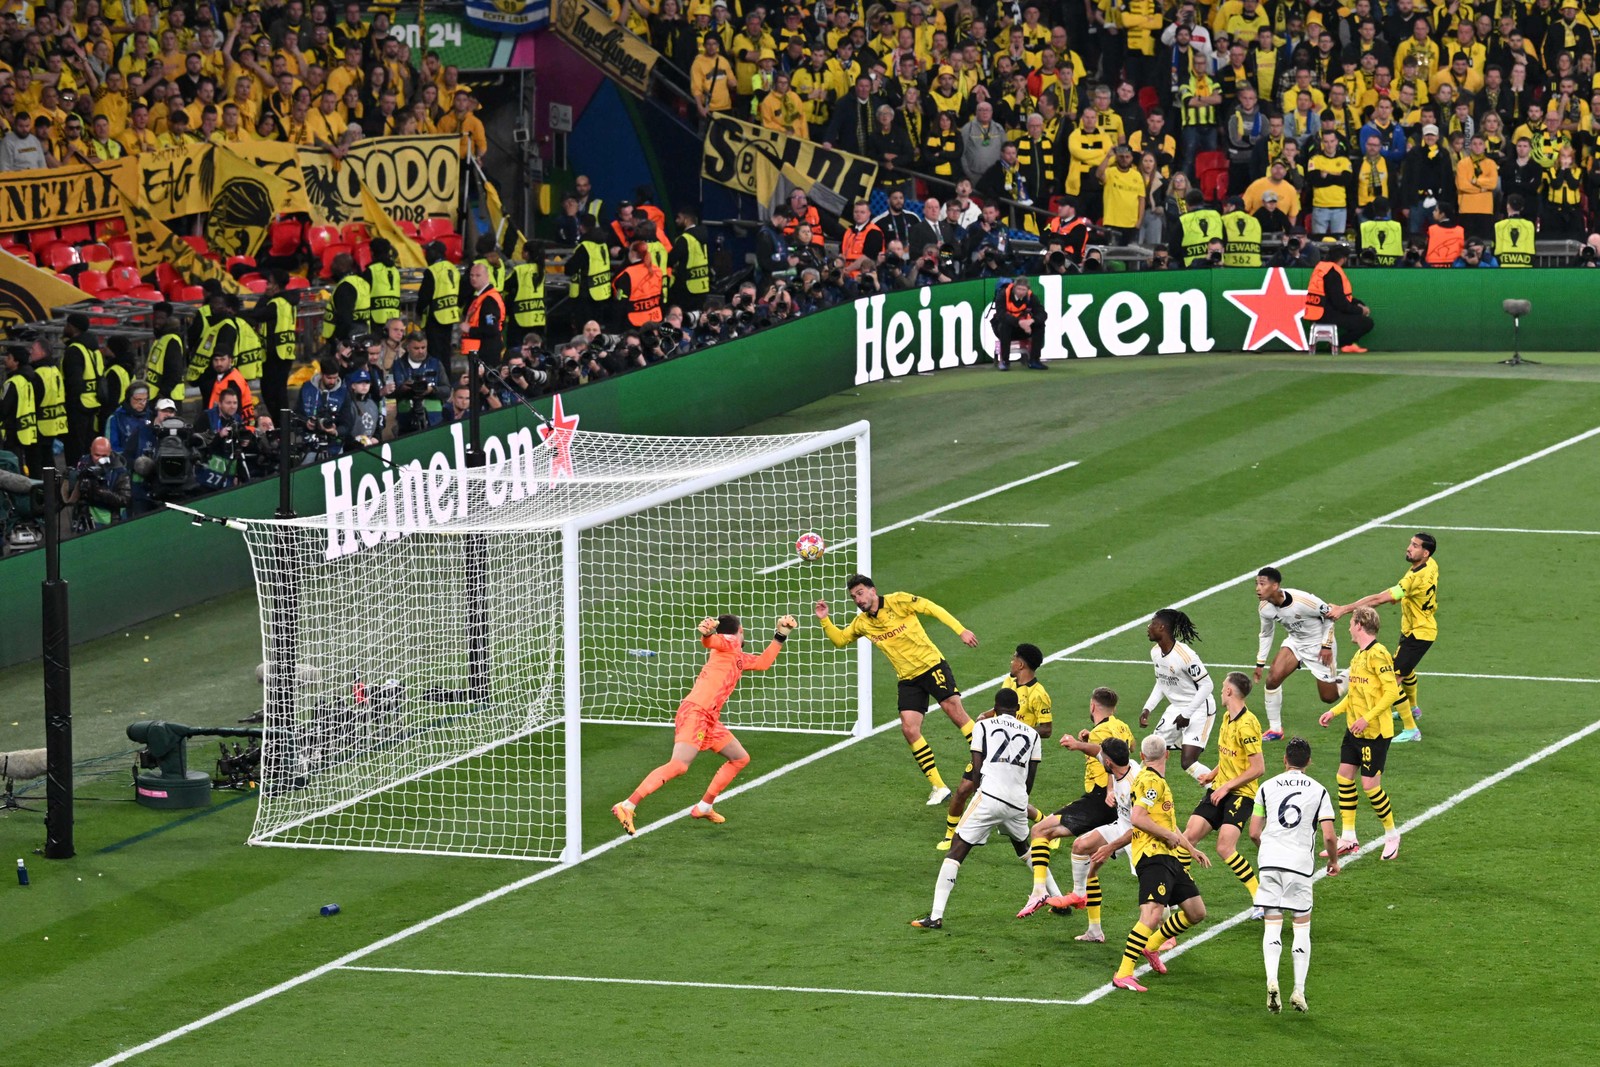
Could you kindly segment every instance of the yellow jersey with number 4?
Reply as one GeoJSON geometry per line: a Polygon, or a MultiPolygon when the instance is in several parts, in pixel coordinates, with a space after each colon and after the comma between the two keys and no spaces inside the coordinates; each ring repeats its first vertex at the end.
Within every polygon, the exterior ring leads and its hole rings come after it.
{"type": "Polygon", "coordinates": [[[1408,570],[1389,592],[1401,603],[1401,632],[1403,636],[1430,641],[1437,640],[1437,592],[1439,572],[1436,562],[1431,557],[1419,567],[1408,570]]]}
{"type": "MultiPolygon", "coordinates": [[[[1262,753],[1262,733],[1258,718],[1247,707],[1235,718],[1230,718],[1225,711],[1221,718],[1218,741],[1218,759],[1211,789],[1246,773],[1251,755],[1262,753]]],[[[1255,798],[1259,785],[1259,778],[1252,779],[1230,792],[1241,796],[1255,798]]]]}
{"type": "MultiPolygon", "coordinates": [[[[1177,827],[1172,793],[1163,776],[1151,768],[1145,766],[1135,779],[1131,790],[1133,805],[1144,809],[1157,825],[1175,832],[1177,827]]],[[[1132,857],[1135,866],[1147,856],[1174,855],[1173,849],[1167,842],[1148,833],[1134,825],[1131,843],[1132,857]]]]}

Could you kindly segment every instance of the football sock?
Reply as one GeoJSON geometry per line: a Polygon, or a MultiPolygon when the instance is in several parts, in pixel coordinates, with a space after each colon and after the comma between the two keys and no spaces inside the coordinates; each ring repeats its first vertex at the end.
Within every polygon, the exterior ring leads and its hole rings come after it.
{"type": "Polygon", "coordinates": [[[1278,984],[1278,976],[1282,945],[1281,930],[1283,921],[1281,915],[1277,917],[1268,916],[1264,921],[1263,946],[1263,955],[1267,979],[1269,988],[1276,988],[1278,984]]]}
{"type": "Polygon", "coordinates": [[[727,788],[732,781],[749,762],[749,756],[738,759],[730,759],[716,772],[703,798],[703,803],[709,807],[714,804],[721,792],[727,788]]]}
{"type": "Polygon", "coordinates": [[[1061,896],[1060,888],[1053,877],[1053,873],[1047,870],[1046,875],[1045,890],[1047,895],[1054,896],[1061,896]]]}
{"type": "Polygon", "coordinates": [[[1282,730],[1282,716],[1283,696],[1280,688],[1276,689],[1268,688],[1265,692],[1265,707],[1269,720],[1269,727],[1273,730],[1282,730]]]}
{"type": "Polygon", "coordinates": [[[1071,856],[1073,893],[1085,896],[1092,861],[1089,856],[1081,856],[1075,853],[1071,856]]]}
{"type": "Polygon", "coordinates": [[[940,775],[936,765],[936,761],[930,747],[923,737],[919,736],[911,744],[911,752],[920,769],[935,790],[945,788],[945,784],[940,775]]]}
{"type": "Polygon", "coordinates": [[[1386,792],[1380,784],[1376,789],[1368,790],[1366,794],[1375,814],[1379,817],[1386,834],[1393,835],[1396,829],[1392,807],[1386,792]]]}
{"type": "Polygon", "coordinates": [[[1182,910],[1178,909],[1172,912],[1155,932],[1150,934],[1143,947],[1151,951],[1155,951],[1169,938],[1174,938],[1193,925],[1182,910]]]}
{"type": "Polygon", "coordinates": [[[1402,691],[1402,701],[1397,701],[1395,707],[1400,713],[1402,724],[1405,729],[1416,729],[1414,710],[1417,704],[1417,691],[1418,683],[1416,674],[1413,672],[1399,679],[1399,683],[1402,691]]]}
{"type": "Polygon", "coordinates": [[[1246,888],[1253,898],[1258,888],[1256,872],[1250,862],[1240,853],[1236,852],[1231,856],[1226,858],[1224,862],[1246,888]]]}
{"type": "Polygon", "coordinates": [[[1185,874],[1191,874],[1193,859],[1192,853],[1187,848],[1181,848],[1175,854],[1183,868],[1185,874]]]}
{"type": "Polygon", "coordinates": [[[1131,976],[1137,966],[1142,960],[1142,950],[1153,932],[1141,922],[1136,922],[1130,932],[1126,941],[1123,957],[1120,962],[1115,976],[1119,978],[1131,976]]]}
{"type": "Polygon", "coordinates": [[[629,803],[636,806],[642,799],[657,790],[666,782],[687,772],[688,766],[676,760],[670,760],[649,773],[639,786],[629,797],[629,803]]]}
{"type": "Polygon", "coordinates": [[[956,829],[961,821],[961,815],[955,814],[947,814],[947,826],[945,836],[945,840],[952,840],[956,829]]]}
{"type": "Polygon", "coordinates": [[[970,719],[959,727],[964,738],[970,739],[974,729],[974,722],[970,719]]]}
{"type": "Polygon", "coordinates": [[[1087,900],[1086,915],[1090,927],[1099,928],[1101,923],[1101,910],[1102,904],[1101,885],[1097,874],[1088,878],[1085,895],[1087,900]]]}
{"type": "Polygon", "coordinates": [[[943,915],[950,895],[955,885],[960,870],[960,862],[947,857],[942,863],[937,881],[933,904],[930,916],[935,919],[941,919],[943,915]]]}
{"type": "Polygon", "coordinates": [[[1192,778],[1199,781],[1201,775],[1209,773],[1210,768],[1201,763],[1197,760],[1188,767],[1185,772],[1192,778]]]}
{"type": "Polygon", "coordinates": [[[1358,794],[1355,780],[1336,775],[1338,794],[1338,801],[1342,825],[1342,836],[1351,838],[1355,837],[1355,828],[1358,794]]]}
{"type": "Polygon", "coordinates": [[[1033,837],[1031,844],[1031,861],[1035,891],[1043,890],[1050,871],[1050,852],[1047,840],[1041,837],[1033,837]]]}
{"type": "Polygon", "coordinates": [[[1308,972],[1311,952],[1310,918],[1303,922],[1293,922],[1292,960],[1294,973],[1294,991],[1304,994],[1306,977],[1308,972]]]}

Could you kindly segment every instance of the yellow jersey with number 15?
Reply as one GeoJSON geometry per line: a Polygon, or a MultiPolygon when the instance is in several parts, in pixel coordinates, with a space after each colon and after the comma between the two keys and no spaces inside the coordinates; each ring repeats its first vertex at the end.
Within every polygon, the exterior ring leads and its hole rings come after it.
{"type": "Polygon", "coordinates": [[[924,631],[919,615],[928,615],[938,619],[959,635],[965,629],[948,611],[933,602],[905,592],[895,592],[880,597],[879,609],[873,613],[859,612],[845,628],[838,627],[829,616],[819,619],[823,632],[836,647],[842,648],[864,636],[883,651],[900,680],[910,680],[937,666],[944,657],[924,631]]]}
{"type": "Polygon", "coordinates": [[[1431,556],[1422,566],[1408,570],[1389,592],[1401,603],[1401,631],[1403,636],[1430,641],[1437,640],[1437,590],[1439,573],[1437,564],[1431,556]]]}

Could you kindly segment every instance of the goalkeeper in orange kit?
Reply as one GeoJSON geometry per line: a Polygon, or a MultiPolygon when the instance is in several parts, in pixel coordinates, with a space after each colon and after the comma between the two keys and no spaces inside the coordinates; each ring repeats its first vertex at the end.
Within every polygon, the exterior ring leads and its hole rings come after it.
{"type": "Polygon", "coordinates": [[[725,759],[700,802],[691,809],[691,816],[718,824],[726,821],[713,807],[716,798],[749,762],[749,755],[729,729],[720,722],[720,712],[745,670],[767,670],[772,666],[798,621],[792,616],[780,617],[772,640],[760,655],[743,652],[744,633],[738,616],[728,614],[704,619],[697,625],[702,644],[711,652],[695,683],[676,711],[673,753],[669,761],[653,770],[627,799],[613,806],[612,812],[629,835],[635,834],[635,813],[638,803],[666,782],[686,772],[700,751],[714,751],[725,759]]]}

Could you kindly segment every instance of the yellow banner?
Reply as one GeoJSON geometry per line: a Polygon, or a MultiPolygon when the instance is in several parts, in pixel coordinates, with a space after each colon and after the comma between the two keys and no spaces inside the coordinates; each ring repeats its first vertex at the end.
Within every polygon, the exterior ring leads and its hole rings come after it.
{"type": "Polygon", "coordinates": [[[624,30],[602,10],[585,0],[554,0],[551,26],[556,34],[571,44],[612,79],[620,83],[637,95],[644,95],[648,90],[652,71],[661,55],[643,41],[624,30]]]}
{"type": "Polygon", "coordinates": [[[300,148],[298,154],[305,194],[314,223],[338,225],[354,221],[373,221],[365,218],[361,194],[365,188],[390,217],[418,223],[429,217],[453,217],[458,213],[462,159],[458,135],[374,138],[357,142],[342,160],[336,160],[326,149],[300,148]]]}
{"type": "Polygon", "coordinates": [[[210,191],[201,175],[211,154],[211,146],[197,143],[183,147],[162,149],[139,156],[137,162],[139,171],[138,198],[156,219],[163,220],[205,212],[210,207],[210,191]]]}
{"type": "Polygon", "coordinates": [[[416,241],[409,237],[399,229],[368,190],[363,187],[362,194],[364,213],[367,223],[374,230],[374,235],[388,240],[397,252],[397,266],[403,269],[421,269],[427,266],[423,251],[416,241]]]}
{"type": "Polygon", "coordinates": [[[52,309],[91,299],[90,295],[58,279],[51,273],[35,267],[7,253],[0,252],[0,329],[23,323],[37,322],[50,319],[52,309]]]}
{"type": "Polygon", "coordinates": [[[135,164],[131,160],[94,166],[74,166],[0,174],[0,231],[42,228],[115,216],[120,213],[121,205],[117,189],[121,174],[132,171],[135,164]]]}
{"type": "Polygon", "coordinates": [[[769,207],[779,176],[788,178],[830,214],[845,214],[842,205],[869,198],[877,175],[878,165],[870,159],[831,149],[756,125],[716,114],[709,125],[704,145],[702,177],[757,197],[769,207]]]}
{"type": "Polygon", "coordinates": [[[210,204],[204,223],[205,234],[211,249],[223,256],[255,256],[266,240],[268,228],[287,193],[288,184],[221,146],[208,148],[201,169],[200,193],[210,204]]]}
{"type": "Polygon", "coordinates": [[[496,244],[512,261],[520,263],[524,258],[525,238],[505,214],[502,201],[496,186],[480,173],[485,191],[485,206],[487,210],[496,244]]]}
{"type": "Polygon", "coordinates": [[[189,244],[181,240],[161,221],[155,218],[147,208],[130,198],[124,198],[124,215],[142,272],[153,271],[159,263],[168,263],[191,284],[197,285],[207,280],[217,280],[225,292],[237,294],[245,292],[243,288],[220,264],[198,255],[189,244]]]}
{"type": "Polygon", "coordinates": [[[278,207],[280,214],[311,213],[312,207],[306,195],[303,174],[300,167],[299,151],[296,146],[279,142],[252,141],[231,146],[231,150],[272,177],[284,183],[285,191],[278,207]]]}

